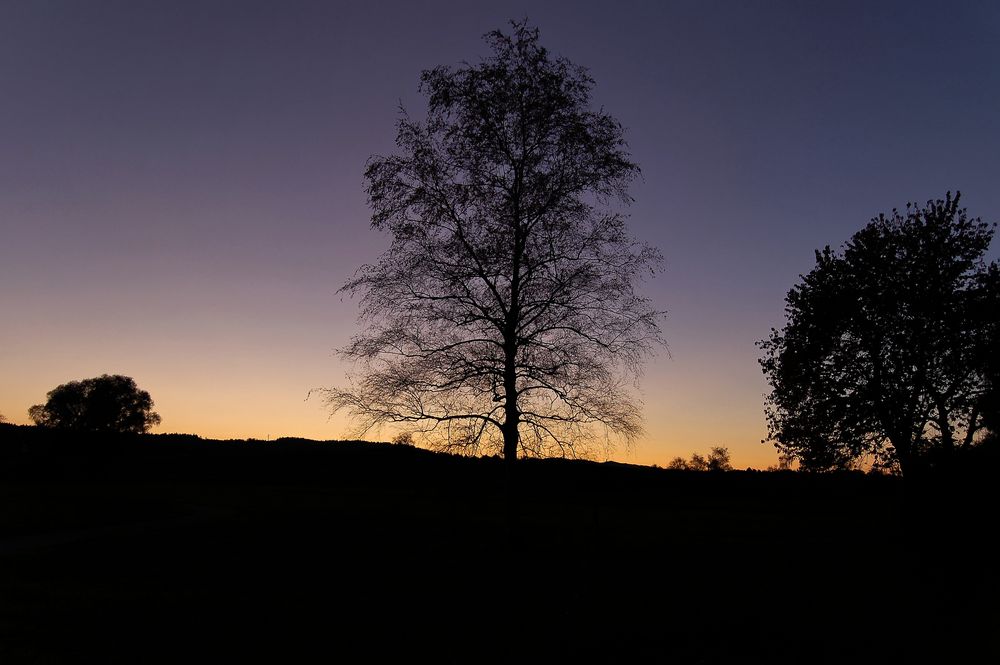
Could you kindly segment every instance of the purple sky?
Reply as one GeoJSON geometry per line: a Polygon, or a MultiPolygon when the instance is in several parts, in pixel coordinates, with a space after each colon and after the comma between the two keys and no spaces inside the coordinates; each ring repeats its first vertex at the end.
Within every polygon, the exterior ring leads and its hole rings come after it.
{"type": "Polygon", "coordinates": [[[616,455],[623,461],[664,464],[672,457],[727,444],[737,466],[766,466],[776,458],[763,438],[762,380],[753,343],[782,322],[783,296],[824,244],[839,245],[877,213],[959,189],[972,215],[1000,220],[1000,4],[995,2],[929,3],[810,2],[488,3],[185,2],[8,0],[0,7],[0,413],[12,422],[27,422],[26,410],[56,384],[106,373],[127,373],[152,394],[166,430],[224,437],[297,435],[330,439],[345,435],[345,421],[328,418],[308,389],[337,384],[346,372],[333,353],[355,330],[356,304],[334,293],[359,264],[376,259],[387,240],[369,229],[361,172],[368,156],[392,151],[397,103],[422,112],[416,88],[421,69],[485,56],[481,34],[527,15],[540,29],[544,46],[590,69],[597,82],[595,101],[623,122],[644,177],[633,189],[632,229],[664,252],[668,269],[646,288],[669,315],[665,328],[672,355],[649,362],[643,384],[648,434],[635,450],[616,455]]]}

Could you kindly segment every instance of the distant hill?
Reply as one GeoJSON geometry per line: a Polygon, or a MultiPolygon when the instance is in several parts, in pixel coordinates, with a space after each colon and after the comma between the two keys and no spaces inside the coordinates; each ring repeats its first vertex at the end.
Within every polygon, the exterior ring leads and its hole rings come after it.
{"type": "MultiPolygon", "coordinates": [[[[209,480],[220,482],[271,482],[314,485],[347,483],[375,486],[384,484],[413,487],[500,486],[508,482],[509,470],[502,460],[494,457],[476,458],[431,451],[407,445],[353,440],[318,441],[287,436],[273,440],[218,440],[183,434],[83,434],[26,426],[0,424],[0,478],[47,479],[209,480]]],[[[599,491],[610,496],[632,496],[638,493],[734,495],[749,492],[772,496],[809,492],[889,496],[898,491],[899,479],[852,472],[819,475],[788,472],[731,471],[727,472],[689,472],[613,462],[561,459],[526,459],[517,463],[516,480],[520,490],[550,494],[599,491]]]]}

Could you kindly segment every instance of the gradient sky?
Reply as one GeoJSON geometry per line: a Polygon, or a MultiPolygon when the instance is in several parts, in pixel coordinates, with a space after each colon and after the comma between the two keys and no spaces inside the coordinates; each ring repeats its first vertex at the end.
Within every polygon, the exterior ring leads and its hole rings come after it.
{"type": "Polygon", "coordinates": [[[664,252],[667,270],[644,288],[669,315],[664,328],[671,351],[648,363],[642,385],[648,432],[636,448],[614,458],[646,465],[726,444],[737,466],[768,466],[776,456],[763,439],[762,379],[754,343],[783,321],[783,295],[812,264],[814,248],[841,244],[877,213],[960,189],[970,214],[1000,220],[1000,2],[647,2],[189,2],[6,0],[0,6],[0,413],[12,422],[27,423],[26,410],[59,383],[109,373],[126,373],[152,394],[164,422],[157,430],[226,438],[296,436],[327,439],[346,435],[345,420],[329,417],[308,389],[339,384],[346,372],[334,353],[356,329],[357,303],[334,294],[345,279],[387,247],[387,238],[370,230],[361,173],[369,155],[393,151],[397,103],[421,113],[417,84],[421,69],[476,60],[487,52],[480,35],[525,15],[540,28],[543,46],[589,69],[597,82],[595,101],[622,122],[644,177],[633,189],[632,230],[664,252]]]}

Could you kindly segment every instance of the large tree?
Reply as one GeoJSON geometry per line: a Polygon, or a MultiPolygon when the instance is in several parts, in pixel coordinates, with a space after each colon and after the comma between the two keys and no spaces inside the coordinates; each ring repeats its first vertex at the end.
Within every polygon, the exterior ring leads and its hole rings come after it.
{"type": "Polygon", "coordinates": [[[796,457],[808,469],[839,468],[866,457],[880,464],[898,464],[903,473],[975,445],[983,429],[983,414],[988,405],[990,359],[996,356],[996,330],[1000,305],[996,265],[984,262],[996,226],[971,218],[950,193],[946,198],[877,217],[848,241],[840,253],[827,248],[816,254],[816,266],[786,295],[786,325],[759,344],[764,353],[760,362],[772,389],[766,403],[770,437],[781,452],[796,457]]]}
{"type": "Polygon", "coordinates": [[[349,388],[326,391],[332,409],[348,408],[363,430],[387,423],[413,431],[431,445],[474,453],[501,452],[508,461],[527,455],[578,455],[594,441],[633,440],[641,430],[640,412],[632,388],[644,357],[663,341],[658,325],[660,314],[635,288],[636,281],[658,267],[658,251],[632,238],[616,205],[632,202],[627,189],[639,171],[629,156],[620,123],[589,103],[593,81],[586,71],[540,46],[537,29],[516,22],[510,35],[496,30],[485,36],[493,54],[478,64],[436,68],[422,73],[420,88],[429,105],[422,121],[400,113],[396,155],[372,157],[365,172],[373,227],[391,235],[391,245],[376,263],[362,267],[342,289],[361,296],[363,329],[341,353],[358,364],[349,388]]]}
{"type": "Polygon", "coordinates": [[[48,393],[46,403],[30,407],[29,415],[38,426],[85,432],[143,433],[161,422],[160,416],[152,410],[153,402],[148,392],[140,389],[132,377],[105,374],[98,377],[61,384],[48,393]]]}

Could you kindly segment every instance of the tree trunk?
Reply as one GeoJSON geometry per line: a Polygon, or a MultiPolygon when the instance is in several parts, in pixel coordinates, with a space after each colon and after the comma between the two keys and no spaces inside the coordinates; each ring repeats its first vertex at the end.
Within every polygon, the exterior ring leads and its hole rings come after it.
{"type": "Polygon", "coordinates": [[[518,446],[519,442],[516,421],[512,427],[505,423],[503,428],[504,446],[504,459],[508,462],[514,462],[517,458],[518,446]]]}
{"type": "Polygon", "coordinates": [[[505,418],[503,430],[504,442],[504,459],[509,463],[516,462],[519,445],[519,422],[520,412],[518,406],[517,377],[518,329],[520,322],[520,313],[521,261],[524,248],[524,238],[520,224],[520,210],[518,195],[513,195],[513,229],[512,266],[510,300],[503,333],[504,339],[504,370],[505,418]]]}
{"type": "Polygon", "coordinates": [[[502,430],[504,441],[504,459],[508,462],[516,462],[519,445],[519,410],[517,404],[516,369],[515,360],[516,352],[508,349],[505,355],[504,386],[505,394],[505,418],[502,430]]]}
{"type": "Polygon", "coordinates": [[[911,461],[909,453],[907,449],[896,446],[896,453],[897,461],[899,462],[900,472],[904,478],[909,476],[911,472],[911,461]]]}
{"type": "Polygon", "coordinates": [[[908,435],[906,438],[889,436],[890,441],[894,447],[901,474],[904,478],[913,476],[915,471],[915,464],[913,452],[914,442],[908,435]]]}

